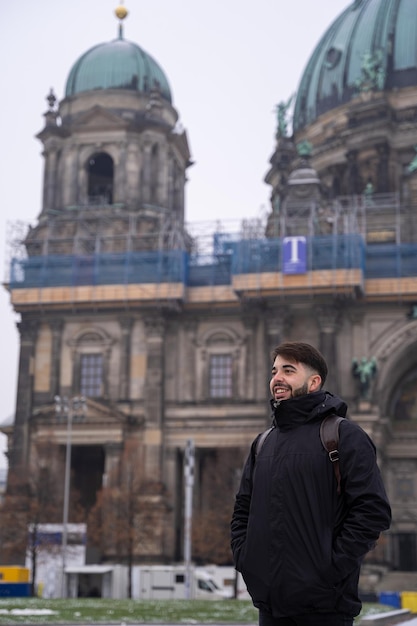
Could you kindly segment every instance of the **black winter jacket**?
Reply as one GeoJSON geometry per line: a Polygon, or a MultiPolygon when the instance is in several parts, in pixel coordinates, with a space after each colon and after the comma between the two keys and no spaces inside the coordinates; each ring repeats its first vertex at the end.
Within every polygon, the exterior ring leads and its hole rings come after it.
{"type": "Polygon", "coordinates": [[[345,415],[347,407],[343,401],[327,392],[320,391],[280,402],[274,412],[274,428],[266,439],[255,461],[256,438],[246,462],[235,504],[231,526],[231,543],[236,567],[242,574],[255,606],[277,617],[281,617],[312,612],[338,612],[353,616],[360,612],[361,604],[358,595],[358,581],[361,562],[366,553],[373,547],[381,532],[390,526],[391,512],[376,460],[375,446],[365,432],[354,422],[343,420],[339,428],[339,446],[342,494],[338,495],[333,468],[320,439],[319,430],[322,419],[329,414],[345,415]]]}

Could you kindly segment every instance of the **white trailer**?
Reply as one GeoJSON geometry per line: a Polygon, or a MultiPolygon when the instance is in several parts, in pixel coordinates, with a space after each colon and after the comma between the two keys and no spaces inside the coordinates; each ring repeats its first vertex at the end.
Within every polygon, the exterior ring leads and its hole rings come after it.
{"type": "MultiPolygon", "coordinates": [[[[152,566],[139,566],[134,568],[133,588],[135,597],[139,599],[182,599],[186,598],[186,571],[183,565],[162,566],[158,565],[152,566]]],[[[218,600],[230,597],[229,593],[215,582],[209,572],[204,568],[192,567],[190,570],[190,581],[189,598],[194,599],[218,600]]]]}
{"type": "MultiPolygon", "coordinates": [[[[132,567],[132,599],[183,599],[187,597],[191,599],[200,599],[217,600],[231,597],[231,591],[225,589],[214,581],[213,576],[204,568],[190,567],[190,582],[189,595],[186,596],[186,570],[184,565],[144,565],[132,567]]],[[[86,565],[66,568],[66,580],[65,591],[67,597],[97,597],[119,599],[127,598],[128,588],[128,568],[124,565],[106,564],[108,565],[86,565]]]]}
{"type": "Polygon", "coordinates": [[[235,597],[235,589],[236,591],[236,598],[242,600],[250,600],[251,598],[247,590],[246,585],[240,573],[232,566],[205,565],[205,569],[217,585],[228,593],[229,597],[235,597]]]}
{"type": "Polygon", "coordinates": [[[66,578],[65,593],[66,597],[74,598],[81,597],[97,597],[117,599],[122,599],[127,598],[127,593],[128,571],[126,566],[108,564],[110,565],[86,565],[75,567],[67,567],[65,571],[66,578]]]}

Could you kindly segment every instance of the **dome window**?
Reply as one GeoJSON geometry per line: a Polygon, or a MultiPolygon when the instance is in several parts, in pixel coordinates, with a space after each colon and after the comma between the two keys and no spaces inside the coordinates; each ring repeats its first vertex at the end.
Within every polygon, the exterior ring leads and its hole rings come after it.
{"type": "Polygon", "coordinates": [[[339,49],[335,47],[331,47],[327,52],[326,56],[325,65],[327,69],[332,69],[337,66],[337,65],[340,61],[342,56],[342,51],[339,49]]]}
{"type": "Polygon", "coordinates": [[[87,164],[88,182],[88,195],[89,203],[94,204],[113,204],[113,198],[114,169],[112,157],[104,153],[97,153],[90,157],[87,164]]]}

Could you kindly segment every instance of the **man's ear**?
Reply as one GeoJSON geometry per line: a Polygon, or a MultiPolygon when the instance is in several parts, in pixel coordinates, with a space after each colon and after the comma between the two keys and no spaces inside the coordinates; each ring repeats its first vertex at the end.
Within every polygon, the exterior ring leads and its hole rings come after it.
{"type": "Polygon", "coordinates": [[[316,374],[313,374],[310,379],[310,385],[309,392],[314,392],[320,389],[321,387],[321,379],[320,375],[316,374]]]}

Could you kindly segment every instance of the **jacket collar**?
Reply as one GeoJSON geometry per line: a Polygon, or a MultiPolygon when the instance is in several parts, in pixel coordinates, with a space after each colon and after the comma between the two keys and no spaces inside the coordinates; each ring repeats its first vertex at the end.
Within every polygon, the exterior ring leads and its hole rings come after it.
{"type": "Polygon", "coordinates": [[[336,396],[324,390],[311,393],[282,401],[278,403],[273,400],[270,401],[273,412],[273,421],[276,427],[282,430],[288,430],[304,423],[318,418],[322,419],[329,414],[336,414],[345,417],[347,410],[347,406],[345,402],[336,396]]]}

